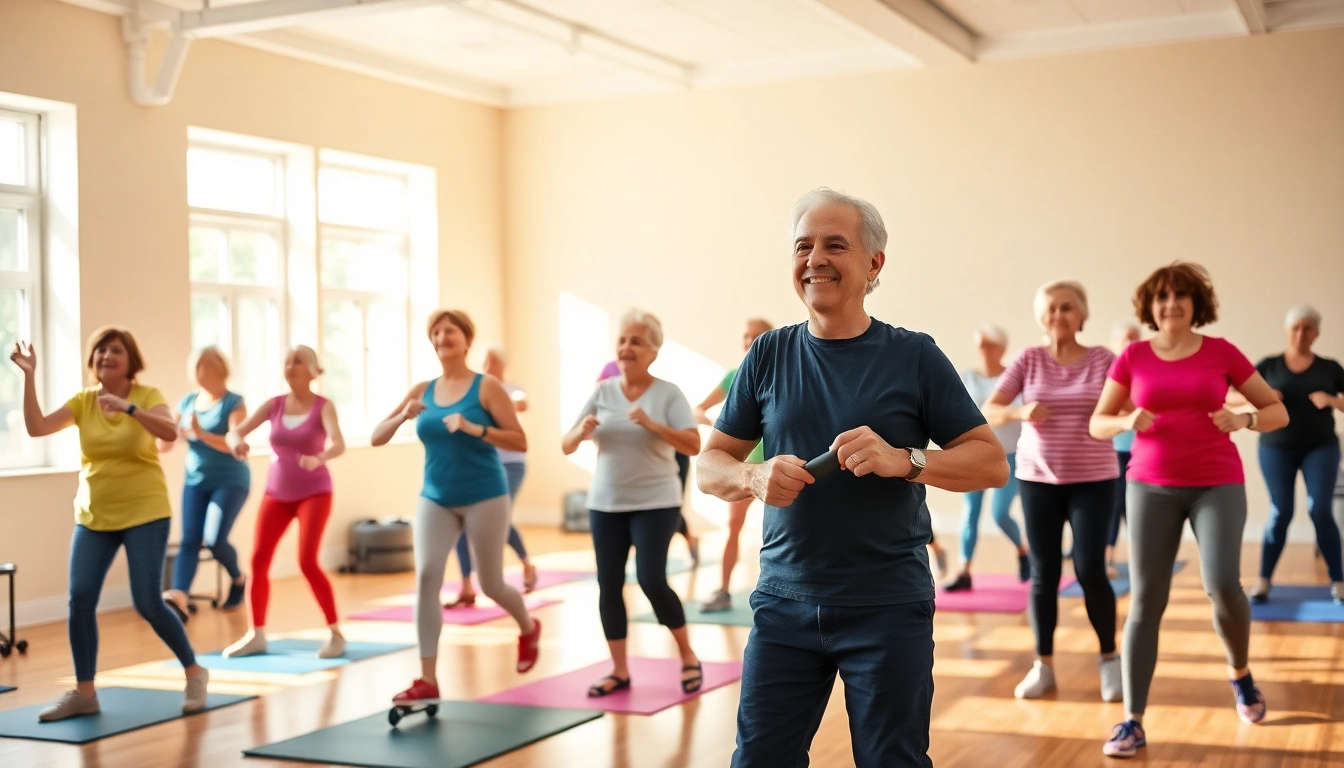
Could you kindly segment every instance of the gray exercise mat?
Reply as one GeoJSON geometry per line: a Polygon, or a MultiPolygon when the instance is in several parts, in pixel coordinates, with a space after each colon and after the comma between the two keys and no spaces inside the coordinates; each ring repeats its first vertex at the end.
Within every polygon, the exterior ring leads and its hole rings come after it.
{"type": "MultiPolygon", "coordinates": [[[[50,703],[0,711],[0,737],[29,739],[81,744],[188,716],[182,712],[183,692],[111,687],[98,690],[101,713],[45,723],[38,721],[38,713],[50,703]]],[[[256,696],[209,694],[204,712],[252,699],[256,696]]]]}
{"type": "MultiPolygon", "coordinates": [[[[727,611],[704,613],[699,610],[705,601],[699,601],[683,604],[686,623],[693,624],[750,627],[754,626],[754,613],[749,604],[751,590],[732,593],[732,608],[727,611]]],[[[630,620],[643,623],[658,623],[658,618],[651,612],[636,615],[630,620]]]]}
{"type": "Polygon", "coordinates": [[[405,716],[396,728],[391,727],[385,712],[244,752],[246,756],[376,768],[465,768],[509,752],[602,716],[601,711],[543,708],[460,701],[442,701],[435,719],[420,713],[405,716]]]}

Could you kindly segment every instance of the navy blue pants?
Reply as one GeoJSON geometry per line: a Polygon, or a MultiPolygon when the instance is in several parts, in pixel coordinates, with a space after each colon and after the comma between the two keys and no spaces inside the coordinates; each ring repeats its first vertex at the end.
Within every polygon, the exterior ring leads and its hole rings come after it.
{"type": "Polygon", "coordinates": [[[927,755],[933,692],[933,600],[873,607],[818,606],[755,591],[750,598],[755,620],[745,652],[738,719],[737,749],[732,760],[732,768],[803,768],[809,765],[809,748],[824,714],[837,674],[843,682],[856,768],[932,767],[927,755]]]}
{"type": "Polygon", "coordinates": [[[1342,561],[1340,532],[1332,515],[1332,499],[1340,458],[1340,446],[1336,440],[1304,453],[1263,445],[1259,446],[1259,459],[1271,500],[1269,519],[1265,525],[1260,572],[1262,578],[1271,579],[1286,542],[1289,525],[1293,516],[1296,476],[1301,472],[1306,487],[1309,517],[1314,525],[1317,542],[1332,582],[1344,581],[1344,565],[1342,561]]]}

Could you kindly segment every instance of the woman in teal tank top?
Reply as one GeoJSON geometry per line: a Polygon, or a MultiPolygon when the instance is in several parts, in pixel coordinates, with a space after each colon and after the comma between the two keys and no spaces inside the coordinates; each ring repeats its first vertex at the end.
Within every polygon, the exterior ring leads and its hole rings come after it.
{"type": "Polygon", "coordinates": [[[371,441],[376,446],[387,443],[403,423],[414,420],[416,433],[425,448],[425,470],[414,529],[417,582],[416,621],[423,675],[392,700],[398,706],[439,699],[436,666],[443,616],[439,599],[448,555],[463,530],[472,550],[482,591],[517,620],[520,630],[516,670],[527,673],[536,663],[541,623],[530,616],[521,595],[503,581],[503,552],[510,524],[511,510],[506,476],[497,448],[522,452],[528,448],[513,402],[499,381],[470,369],[465,359],[474,337],[474,326],[465,312],[439,309],[429,318],[428,333],[442,367],[443,376],[415,385],[391,414],[375,428],[371,441]]]}

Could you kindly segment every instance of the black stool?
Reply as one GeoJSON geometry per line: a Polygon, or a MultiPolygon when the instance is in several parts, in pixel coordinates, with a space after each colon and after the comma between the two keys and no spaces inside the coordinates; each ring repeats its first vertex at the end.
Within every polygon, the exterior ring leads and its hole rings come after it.
{"type": "Polygon", "coordinates": [[[16,565],[12,563],[1,563],[0,568],[0,575],[8,576],[9,634],[0,632],[0,657],[8,658],[14,649],[18,650],[20,654],[26,654],[28,644],[26,640],[16,640],[15,594],[14,577],[16,570],[16,565]]]}
{"type": "MultiPolygon", "coordinates": [[[[223,566],[214,557],[208,546],[202,545],[198,563],[216,562],[216,589],[214,595],[188,593],[188,611],[194,615],[198,610],[195,601],[209,600],[212,608],[218,608],[224,601],[223,584],[223,566]]],[[[163,583],[165,592],[172,587],[172,571],[175,564],[175,559],[180,555],[180,544],[170,544],[167,548],[164,568],[163,583]]]]}

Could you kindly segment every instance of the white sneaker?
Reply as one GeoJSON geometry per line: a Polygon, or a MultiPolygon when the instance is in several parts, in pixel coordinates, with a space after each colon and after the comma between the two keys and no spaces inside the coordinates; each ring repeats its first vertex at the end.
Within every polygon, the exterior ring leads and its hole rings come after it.
{"type": "Polygon", "coordinates": [[[336,633],[332,633],[328,640],[322,645],[317,654],[318,658],[326,659],[337,658],[341,657],[345,653],[346,647],[346,639],[341,635],[336,633]]]}
{"type": "Polygon", "coordinates": [[[1114,657],[1101,659],[1099,664],[1100,674],[1100,685],[1101,697],[1104,702],[1117,702],[1123,699],[1122,672],[1119,654],[1114,657]]]}
{"type": "Polygon", "coordinates": [[[1037,660],[1024,678],[1014,689],[1014,696],[1023,699],[1032,699],[1041,698],[1044,694],[1056,690],[1056,684],[1052,668],[1037,660]]]}
{"type": "Polygon", "coordinates": [[[38,718],[40,722],[48,722],[60,720],[71,717],[95,714],[100,713],[100,706],[96,692],[89,696],[84,696],[76,690],[72,690],[65,693],[59,701],[39,713],[38,718]]]}
{"type": "Polygon", "coordinates": [[[186,680],[184,702],[182,708],[183,713],[193,713],[204,709],[207,702],[207,690],[209,678],[209,673],[207,669],[203,669],[199,674],[186,676],[186,680]]]}
{"type": "Polygon", "coordinates": [[[263,654],[267,653],[267,643],[265,635],[254,631],[249,631],[245,636],[222,652],[222,656],[226,658],[233,658],[263,654]]]}

